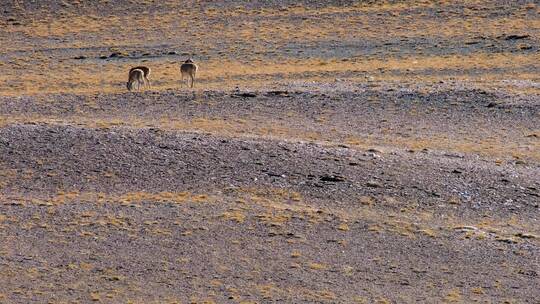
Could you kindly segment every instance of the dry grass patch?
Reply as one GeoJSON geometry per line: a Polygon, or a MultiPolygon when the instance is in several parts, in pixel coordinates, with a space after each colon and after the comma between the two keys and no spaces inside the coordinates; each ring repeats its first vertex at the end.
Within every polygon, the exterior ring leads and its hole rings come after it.
{"type": "Polygon", "coordinates": [[[243,223],[246,217],[245,213],[243,211],[239,210],[231,210],[222,213],[221,218],[222,218],[229,221],[233,221],[237,223],[243,223]]]}
{"type": "Polygon", "coordinates": [[[328,269],[328,266],[320,263],[309,263],[308,266],[310,269],[315,270],[324,270],[328,269]]]}
{"type": "Polygon", "coordinates": [[[349,231],[350,229],[347,223],[341,223],[337,228],[338,230],[343,231],[349,231]]]}
{"type": "Polygon", "coordinates": [[[95,192],[84,192],[72,191],[67,193],[62,191],[56,195],[47,198],[39,197],[32,197],[9,195],[0,195],[0,201],[4,202],[13,201],[17,201],[23,204],[34,204],[42,206],[50,206],[80,202],[98,203],[111,202],[121,203],[126,205],[144,203],[142,202],[157,203],[174,203],[178,204],[187,203],[214,203],[220,198],[216,196],[205,194],[197,194],[186,192],[158,192],[154,193],[141,191],[137,192],[129,192],[122,194],[110,194],[95,192]]]}
{"type": "MultiPolygon", "coordinates": [[[[200,70],[196,90],[207,89],[227,90],[245,84],[253,88],[266,87],[278,81],[283,82],[298,81],[298,79],[325,81],[335,81],[335,73],[350,73],[343,78],[358,77],[358,72],[365,75],[376,74],[379,80],[391,80],[392,76],[378,74],[379,69],[398,71],[404,71],[408,69],[423,70],[460,69],[466,71],[470,69],[501,69],[507,71],[497,74],[498,79],[521,79],[522,75],[511,73],[516,69],[537,64],[533,56],[522,54],[490,54],[476,53],[468,56],[440,56],[432,55],[401,58],[371,59],[361,57],[345,62],[338,60],[328,61],[321,59],[297,59],[265,60],[248,63],[231,60],[225,66],[222,60],[211,60],[199,62],[200,70]]],[[[50,65],[45,62],[24,67],[25,73],[9,69],[0,79],[0,83],[3,87],[1,94],[6,96],[31,95],[47,93],[74,93],[81,94],[126,92],[125,83],[127,79],[127,72],[134,62],[88,62],[84,64],[72,61],[50,65]],[[50,72],[44,74],[39,71],[46,65],[50,72]]],[[[150,65],[154,71],[151,76],[153,85],[152,90],[180,89],[178,62],[163,58],[153,59],[150,65]]],[[[468,74],[468,78],[479,78],[468,74]]],[[[427,76],[428,81],[434,76],[427,76]]],[[[402,75],[397,79],[403,79],[402,75]]]]}

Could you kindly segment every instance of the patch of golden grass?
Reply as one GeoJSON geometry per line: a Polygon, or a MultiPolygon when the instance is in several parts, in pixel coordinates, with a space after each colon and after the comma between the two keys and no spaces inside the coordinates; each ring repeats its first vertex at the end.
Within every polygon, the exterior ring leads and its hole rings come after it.
{"type": "Polygon", "coordinates": [[[438,136],[428,137],[424,136],[420,138],[416,137],[403,138],[388,136],[382,140],[381,145],[399,146],[409,149],[418,150],[427,149],[447,151],[452,151],[470,154],[477,154],[487,156],[494,158],[500,158],[508,160],[527,158],[536,160],[540,160],[540,141],[536,140],[525,140],[510,142],[503,138],[487,138],[480,140],[469,140],[466,138],[445,138],[438,136]]]}
{"type": "Polygon", "coordinates": [[[457,289],[455,289],[451,291],[447,293],[447,294],[444,298],[444,302],[447,303],[458,303],[462,301],[462,296],[459,290],[457,289]]]}
{"type": "MultiPolygon", "coordinates": [[[[467,56],[416,56],[404,58],[393,58],[377,59],[357,58],[349,61],[317,59],[302,59],[273,61],[267,60],[249,63],[230,61],[225,65],[222,60],[212,60],[201,63],[195,90],[208,89],[232,89],[239,85],[244,85],[254,88],[267,87],[277,81],[283,82],[303,80],[332,81],[336,78],[335,73],[349,73],[349,76],[342,75],[338,78],[358,77],[358,73],[376,75],[377,80],[403,79],[404,76],[383,75],[378,73],[379,69],[402,71],[409,69],[421,70],[461,69],[465,71],[472,68],[493,69],[501,69],[509,71],[492,75],[500,79],[532,79],[521,73],[512,73],[516,69],[536,64],[534,56],[522,54],[489,54],[478,53],[467,56]]],[[[69,62],[47,67],[50,72],[38,73],[43,67],[39,65],[28,65],[25,73],[7,68],[0,80],[3,89],[0,94],[8,96],[29,95],[48,93],[75,93],[80,94],[126,92],[125,83],[127,79],[127,70],[136,63],[85,63],[69,62]]],[[[154,71],[151,76],[154,90],[180,89],[178,63],[163,59],[158,59],[149,64],[154,71]]],[[[487,75],[471,76],[466,73],[468,79],[484,79],[487,75]]],[[[431,80],[442,76],[420,76],[415,77],[431,80]]]]}
{"type": "Polygon", "coordinates": [[[308,265],[310,269],[315,270],[325,270],[329,267],[328,266],[320,263],[309,263],[308,265]]]}
{"type": "Polygon", "coordinates": [[[292,252],[291,255],[292,258],[298,258],[302,256],[301,252],[296,250],[292,252]]]}
{"type": "Polygon", "coordinates": [[[270,283],[268,284],[260,285],[256,286],[256,288],[259,293],[263,298],[264,299],[272,299],[274,296],[279,295],[286,293],[286,291],[281,288],[277,287],[275,283],[270,283]]]}
{"type": "Polygon", "coordinates": [[[219,198],[215,196],[204,194],[197,194],[186,192],[146,192],[142,191],[136,192],[129,192],[121,194],[108,194],[96,192],[84,192],[72,191],[67,193],[60,191],[57,195],[47,198],[43,198],[8,195],[0,195],[0,201],[19,201],[25,204],[35,204],[43,206],[51,206],[63,204],[69,204],[79,202],[93,202],[98,203],[111,202],[115,202],[123,204],[137,204],[145,202],[156,203],[175,203],[179,204],[186,203],[214,203],[219,198]]]}
{"type": "MultiPolygon", "coordinates": [[[[401,3],[382,3],[366,5],[360,3],[355,5],[309,8],[299,5],[290,6],[286,8],[266,8],[255,10],[234,7],[217,9],[210,7],[203,7],[199,10],[191,10],[189,21],[183,13],[184,8],[177,4],[170,4],[171,10],[157,14],[140,14],[129,16],[102,16],[68,14],[60,19],[35,20],[26,26],[10,28],[7,32],[19,32],[29,37],[69,37],[85,47],[83,37],[100,35],[101,41],[107,45],[132,45],[137,43],[138,33],[125,32],[126,28],[133,27],[143,31],[147,40],[163,39],[176,42],[175,38],[184,35],[197,37],[204,41],[241,41],[251,46],[254,39],[271,42],[275,44],[291,41],[310,41],[335,37],[341,38],[394,36],[399,37],[422,37],[426,35],[451,37],[476,34],[481,29],[484,35],[498,35],[502,29],[509,31],[526,31],[531,27],[538,26],[538,20],[524,18],[519,16],[483,18],[475,12],[466,17],[460,16],[448,16],[442,19],[429,17],[417,13],[407,16],[404,12],[433,7],[433,3],[414,2],[405,4],[401,3]],[[378,14],[385,14],[385,26],[377,26],[380,22],[378,14]],[[257,18],[257,22],[245,21],[236,16],[257,18]],[[77,33],[82,38],[71,38],[77,33]],[[192,20],[198,21],[193,25],[192,20]]],[[[444,3],[438,2],[437,9],[443,10],[447,7],[444,3]]],[[[67,46],[71,42],[61,42],[67,46]]],[[[93,46],[89,40],[87,46],[93,46]]]]}
{"type": "Polygon", "coordinates": [[[345,231],[349,231],[350,229],[347,223],[341,223],[337,228],[338,230],[345,231]]]}
{"type": "Polygon", "coordinates": [[[243,211],[239,210],[231,210],[223,213],[222,213],[221,217],[226,220],[233,221],[237,223],[243,223],[246,217],[245,213],[243,211]]]}
{"type": "Polygon", "coordinates": [[[105,118],[77,116],[69,118],[46,117],[34,115],[32,116],[0,116],[0,128],[12,124],[41,123],[55,125],[72,125],[93,128],[110,128],[119,127],[142,128],[159,128],[165,130],[193,132],[201,132],[230,137],[275,139],[296,142],[316,142],[323,145],[334,146],[344,143],[352,148],[363,149],[371,147],[398,147],[402,149],[420,150],[425,149],[447,151],[480,155],[498,159],[500,163],[522,159],[540,160],[540,141],[530,134],[540,133],[540,131],[523,131],[523,138],[509,143],[503,135],[480,139],[455,136],[451,137],[437,136],[408,137],[404,138],[393,134],[387,134],[383,136],[342,134],[340,130],[335,129],[331,132],[319,132],[315,133],[301,126],[286,125],[282,122],[269,120],[253,116],[248,120],[234,120],[217,117],[199,117],[189,120],[178,119],[166,117],[159,119],[146,119],[138,117],[112,117],[105,118]],[[336,142],[338,138],[344,139],[336,142]]]}
{"type": "Polygon", "coordinates": [[[473,225],[483,230],[474,233],[476,240],[482,240],[486,238],[484,231],[497,236],[513,238],[517,235],[525,235],[524,239],[533,242],[540,241],[536,236],[540,231],[533,221],[514,217],[503,218],[499,216],[488,219],[484,217],[476,219],[473,218],[466,220],[459,216],[450,214],[442,218],[427,211],[418,211],[411,209],[404,212],[400,210],[392,211],[382,204],[368,205],[360,205],[356,208],[348,207],[344,209],[335,207],[322,212],[303,199],[291,204],[286,194],[279,190],[279,195],[272,197],[263,197],[264,193],[272,193],[272,190],[250,188],[235,190],[234,197],[240,196],[245,199],[246,206],[261,206],[267,208],[267,212],[263,213],[261,219],[270,223],[285,223],[292,217],[308,220],[312,218],[316,219],[314,223],[320,222],[323,217],[330,214],[342,223],[360,221],[370,224],[368,230],[383,233],[389,232],[411,238],[426,236],[433,238],[437,237],[441,234],[455,233],[455,227],[462,226],[472,221],[473,225]],[[257,196],[253,200],[244,194],[261,193],[261,197],[257,196]]]}
{"type": "Polygon", "coordinates": [[[292,214],[288,212],[281,210],[274,210],[270,208],[265,213],[259,214],[255,217],[259,220],[266,225],[275,227],[277,226],[281,226],[285,223],[286,223],[292,218],[292,214]]]}
{"type": "MultiPolygon", "coordinates": [[[[218,202],[230,204],[227,210],[221,213],[222,218],[240,223],[244,222],[253,213],[255,218],[271,226],[285,226],[292,218],[312,224],[323,224],[330,220],[339,224],[338,229],[346,232],[349,227],[344,223],[359,222],[365,223],[370,231],[380,233],[391,233],[409,238],[426,237],[436,237],[447,234],[463,233],[464,237],[476,241],[510,240],[514,242],[539,242],[540,231],[534,220],[514,217],[493,216],[483,215],[479,217],[464,218],[459,215],[448,214],[444,217],[437,216],[430,211],[418,211],[413,208],[404,211],[398,207],[393,209],[383,202],[389,199],[375,198],[380,204],[366,205],[358,204],[353,206],[339,203],[332,207],[327,207],[323,210],[317,209],[315,204],[298,193],[287,189],[273,188],[228,188],[216,193],[198,194],[186,192],[133,192],[110,194],[90,192],[62,191],[51,197],[33,197],[10,195],[0,195],[0,202],[43,205],[53,208],[57,205],[82,202],[95,203],[114,202],[127,205],[143,203],[212,204],[218,202]]],[[[116,216],[97,217],[96,213],[83,213],[79,215],[81,223],[96,224],[124,229],[128,227],[126,219],[116,216]]],[[[158,234],[169,234],[170,231],[155,228],[152,232],[158,234]]],[[[10,223],[10,218],[2,217],[0,220],[1,224],[10,223]]],[[[40,217],[35,219],[36,223],[27,228],[40,224],[40,217]]],[[[154,221],[147,225],[156,225],[154,221]]]]}
{"type": "Polygon", "coordinates": [[[369,196],[361,196],[359,199],[359,203],[366,206],[370,206],[374,204],[375,202],[374,198],[369,196]]]}
{"type": "Polygon", "coordinates": [[[485,292],[483,288],[481,287],[474,287],[476,288],[472,288],[471,291],[472,293],[480,295],[485,294],[485,292]]]}

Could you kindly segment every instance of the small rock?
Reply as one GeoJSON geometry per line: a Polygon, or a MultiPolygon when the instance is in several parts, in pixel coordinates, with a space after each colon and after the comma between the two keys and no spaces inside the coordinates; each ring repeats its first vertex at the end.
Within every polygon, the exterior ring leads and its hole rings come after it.
{"type": "Polygon", "coordinates": [[[269,176],[274,177],[280,177],[282,178],[287,177],[283,174],[281,174],[270,172],[265,173],[269,176]]]}
{"type": "Polygon", "coordinates": [[[234,97],[239,97],[250,98],[255,97],[258,95],[252,92],[245,92],[243,93],[236,93],[231,96],[234,97]]]}
{"type": "Polygon", "coordinates": [[[500,238],[496,238],[495,241],[501,242],[509,244],[513,244],[517,243],[517,241],[513,239],[509,238],[499,237],[500,238]]]}
{"type": "Polygon", "coordinates": [[[459,154],[453,153],[444,153],[443,155],[448,157],[457,158],[464,158],[464,156],[459,154]]]}
{"type": "Polygon", "coordinates": [[[474,231],[478,230],[478,228],[474,226],[458,226],[453,228],[456,230],[465,231],[474,231]]]}
{"type": "Polygon", "coordinates": [[[363,156],[367,156],[371,157],[375,159],[381,158],[382,157],[378,154],[376,153],[371,152],[367,153],[363,153],[363,156]]]}
{"type": "Polygon", "coordinates": [[[366,183],[366,186],[374,188],[377,188],[382,187],[382,184],[376,181],[372,180],[366,183]]]}
{"type": "Polygon", "coordinates": [[[341,176],[337,175],[324,175],[320,177],[321,182],[322,181],[329,182],[341,182],[345,181],[345,178],[341,176]]]}
{"type": "Polygon", "coordinates": [[[535,239],[539,237],[533,234],[527,233],[521,233],[521,232],[514,235],[521,238],[530,239],[535,239]]]}
{"type": "Polygon", "coordinates": [[[81,56],[74,57],[74,59],[82,60],[83,59],[87,59],[87,57],[83,55],[79,55],[81,56]]]}
{"type": "Polygon", "coordinates": [[[485,107],[492,108],[494,107],[498,105],[497,104],[496,102],[491,102],[485,107]]]}
{"type": "Polygon", "coordinates": [[[522,35],[518,35],[514,34],[515,35],[509,35],[504,38],[504,40],[516,40],[529,38],[530,36],[526,34],[522,35]]]}
{"type": "Polygon", "coordinates": [[[287,97],[289,97],[289,92],[287,91],[281,91],[277,90],[279,91],[269,91],[265,94],[268,96],[287,97]]]}
{"type": "Polygon", "coordinates": [[[366,151],[368,152],[377,153],[381,153],[383,152],[379,150],[374,148],[371,148],[366,151]]]}
{"type": "Polygon", "coordinates": [[[518,273],[524,275],[533,277],[537,277],[538,275],[538,273],[536,271],[532,270],[524,270],[520,269],[519,271],[518,269],[518,273]]]}

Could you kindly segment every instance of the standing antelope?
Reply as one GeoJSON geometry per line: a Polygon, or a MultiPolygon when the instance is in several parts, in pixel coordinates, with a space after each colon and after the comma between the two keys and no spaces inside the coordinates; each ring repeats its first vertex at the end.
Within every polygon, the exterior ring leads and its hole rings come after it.
{"type": "Polygon", "coordinates": [[[150,80],[149,82],[148,76],[149,76],[151,72],[150,68],[149,68],[145,66],[137,66],[132,68],[131,68],[129,72],[131,74],[132,71],[136,69],[142,70],[144,74],[144,78],[145,86],[151,87],[150,80]]]}
{"type": "MultiPolygon", "coordinates": [[[[181,64],[180,68],[181,74],[181,86],[183,86],[184,78],[185,74],[191,78],[191,88],[193,88],[196,74],[198,67],[193,61],[191,58],[190,58],[185,61],[185,62],[181,64]]],[[[188,86],[189,84],[189,77],[188,80],[188,86]]]]}
{"type": "Polygon", "coordinates": [[[130,91],[132,90],[135,83],[137,84],[137,90],[141,90],[141,86],[145,84],[144,71],[140,69],[131,69],[129,73],[127,85],[127,89],[130,91]]]}

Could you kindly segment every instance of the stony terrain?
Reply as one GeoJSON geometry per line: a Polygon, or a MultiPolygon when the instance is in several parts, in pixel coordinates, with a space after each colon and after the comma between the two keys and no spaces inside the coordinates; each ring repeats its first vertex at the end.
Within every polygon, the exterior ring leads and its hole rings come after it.
{"type": "Polygon", "coordinates": [[[467,1],[467,5],[448,1],[388,2],[358,1],[254,1],[244,5],[231,1],[186,2],[113,0],[89,2],[49,1],[16,1],[0,10],[0,38],[0,64],[6,72],[0,76],[0,303],[540,303],[540,89],[538,47],[540,29],[539,8],[535,1],[467,1]],[[153,88],[142,92],[124,92],[127,67],[143,63],[152,67],[153,88]],[[202,69],[195,89],[179,88],[178,62],[192,53],[202,69]]]}

